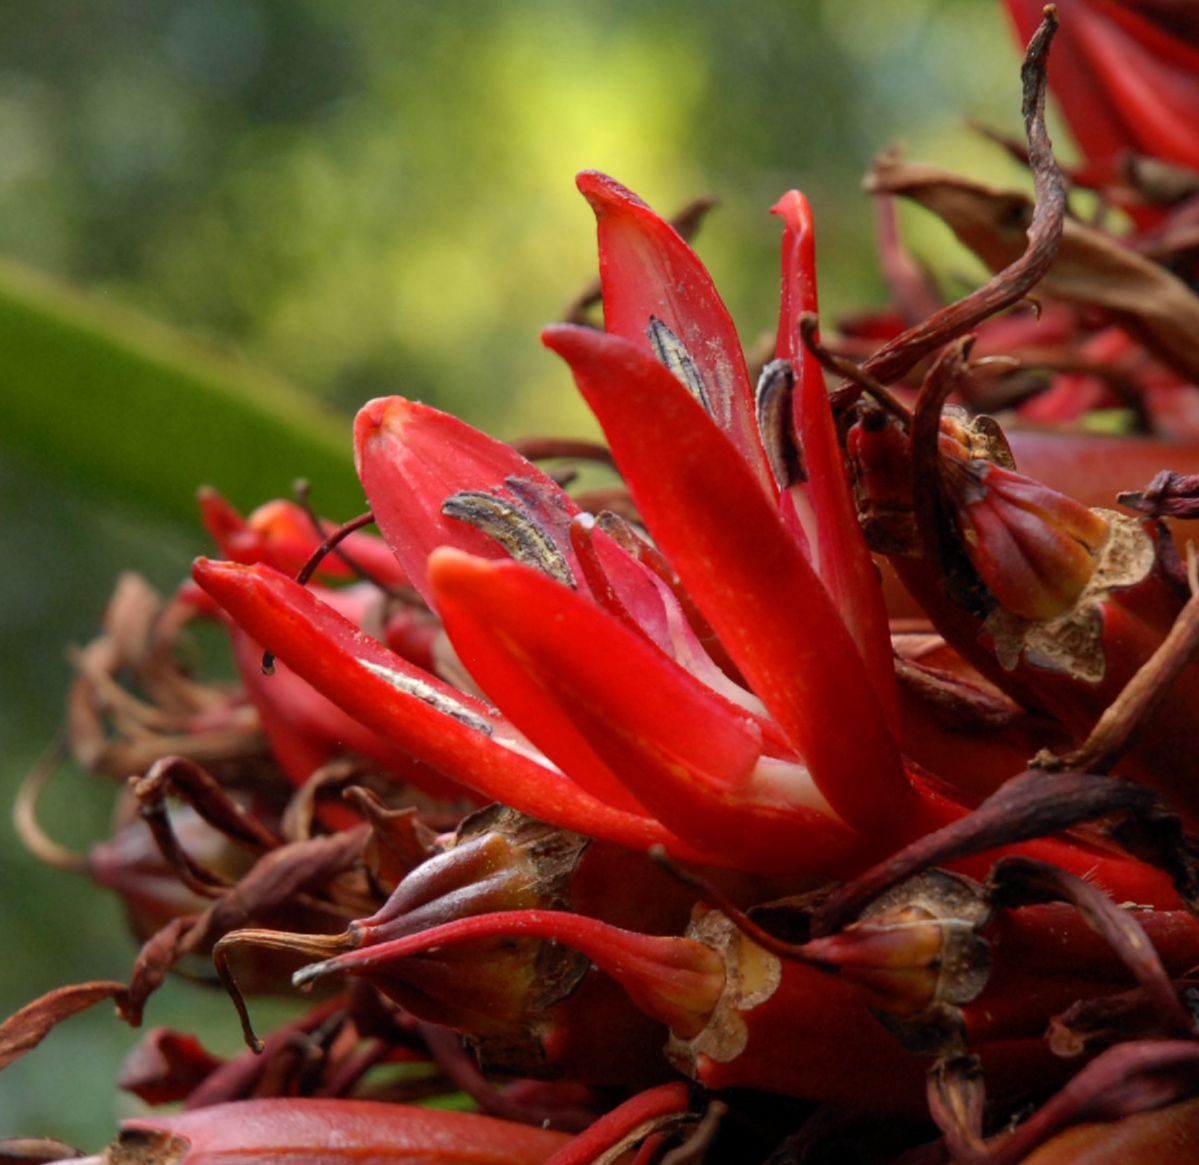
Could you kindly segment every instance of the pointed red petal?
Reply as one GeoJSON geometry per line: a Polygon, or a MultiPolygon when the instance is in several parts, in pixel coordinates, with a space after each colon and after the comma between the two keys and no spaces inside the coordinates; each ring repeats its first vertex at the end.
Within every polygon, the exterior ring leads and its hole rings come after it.
{"type": "Polygon", "coordinates": [[[204,527],[218,549],[228,557],[234,557],[231,547],[233,539],[246,532],[246,522],[244,517],[225,497],[212,487],[202,486],[197,492],[197,501],[204,527]]]}
{"type": "Polygon", "coordinates": [[[807,480],[794,486],[800,517],[809,516],[813,528],[807,530],[812,562],[857,645],[894,735],[899,732],[899,709],[886,610],[878,574],[860,529],[831,412],[822,370],[799,337],[799,320],[802,313],[818,310],[813,225],[810,206],[800,191],[790,191],[771,209],[784,220],[782,251],[782,300],[778,336],[778,356],[790,360],[796,379],[794,421],[804,458],[807,480]]]}
{"type": "Polygon", "coordinates": [[[635,634],[581,596],[531,568],[514,563],[490,563],[444,549],[433,556],[430,571],[448,632],[461,658],[484,689],[502,699],[504,710],[549,757],[574,776],[581,757],[595,757],[673,832],[739,868],[780,874],[827,870],[861,842],[830,814],[792,765],[790,786],[767,764],[760,772],[761,736],[754,724],[635,634]]]}
{"type": "Polygon", "coordinates": [[[567,526],[579,509],[554,481],[510,447],[435,409],[400,397],[374,399],[360,410],[355,423],[356,461],[360,477],[377,524],[403,568],[426,602],[431,603],[426,564],[431,551],[445,544],[485,558],[507,558],[507,553],[497,542],[473,526],[442,514],[442,505],[448,497],[461,491],[503,492],[509,477],[531,483],[537,492],[553,498],[557,514],[538,513],[549,535],[568,560],[572,557],[567,526]]]}
{"type": "Polygon", "coordinates": [[[287,577],[262,566],[248,567],[199,559],[193,568],[196,579],[248,633],[315,688],[360,721],[447,776],[489,798],[568,829],[635,848],[664,844],[672,852],[693,861],[698,856],[655,822],[614,809],[586,794],[564,777],[521,753],[521,741],[508,724],[486,705],[405,662],[287,577]]]}
{"type": "Polygon", "coordinates": [[[799,322],[802,314],[818,311],[818,302],[815,257],[815,238],[810,204],[799,190],[791,190],[782,196],[770,210],[784,220],[784,230],[781,252],[782,275],[779,323],[776,344],[776,357],[791,361],[798,374],[804,357],[808,355],[800,337],[799,322]]]}
{"type": "Polygon", "coordinates": [[[799,191],[788,191],[770,210],[783,219],[783,296],[778,321],[778,356],[790,361],[795,374],[794,420],[808,479],[791,487],[800,519],[805,524],[812,564],[841,612],[863,658],[893,735],[899,732],[899,699],[891,656],[891,637],[877,572],[862,534],[855,508],[820,366],[800,338],[800,315],[817,310],[817,275],[812,207],[799,191]]]}
{"type": "Polygon", "coordinates": [[[915,827],[906,812],[917,804],[859,651],[822,585],[739,455],[675,377],[625,339],[581,328],[556,325],[543,334],[544,342],[570,362],[577,384],[601,422],[640,509],[656,539],[752,687],[795,745],[820,790],[840,817],[862,833],[885,836],[915,827]]]}
{"type": "Polygon", "coordinates": [[[571,537],[582,572],[595,601],[623,624],[657,646],[669,658],[741,712],[749,711],[770,745],[770,750],[785,755],[794,755],[776,725],[767,715],[759,699],[724,673],[701,643],[675,593],[649,566],[634,556],[601,528],[589,514],[581,514],[571,523],[571,537]]]}
{"type": "Polygon", "coordinates": [[[586,170],[577,176],[577,185],[597,215],[605,330],[630,340],[652,356],[654,350],[648,335],[652,318],[661,321],[678,340],[697,370],[712,415],[756,474],[763,488],[773,492],[756,425],[753,388],[735,326],[700,259],[678,233],[634,194],[608,176],[586,170]]]}

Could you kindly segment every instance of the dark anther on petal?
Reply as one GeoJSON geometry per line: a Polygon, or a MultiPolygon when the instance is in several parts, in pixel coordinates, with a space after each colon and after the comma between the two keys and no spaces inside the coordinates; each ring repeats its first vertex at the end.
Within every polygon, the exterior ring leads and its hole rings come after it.
{"type": "Polygon", "coordinates": [[[448,497],[442,505],[442,514],[473,526],[497,542],[517,561],[537,568],[556,580],[570,587],[575,585],[571,570],[563,554],[542,527],[524,511],[508,501],[485,492],[463,491],[448,497]]]}
{"type": "Polygon", "coordinates": [[[710,414],[712,410],[708,396],[697,366],[677,335],[663,321],[652,315],[647,330],[647,336],[657,358],[688,390],[698,403],[710,414]]]}
{"type": "Polygon", "coordinates": [[[796,439],[791,419],[794,375],[788,360],[777,359],[770,362],[763,369],[756,388],[756,413],[759,432],[773,476],[780,489],[785,489],[807,478],[802,451],[796,439]]]}
{"type": "Polygon", "coordinates": [[[416,698],[455,720],[488,736],[492,736],[493,728],[488,721],[430,684],[416,677],[393,670],[382,665],[362,660],[361,665],[400,691],[416,698]]]}

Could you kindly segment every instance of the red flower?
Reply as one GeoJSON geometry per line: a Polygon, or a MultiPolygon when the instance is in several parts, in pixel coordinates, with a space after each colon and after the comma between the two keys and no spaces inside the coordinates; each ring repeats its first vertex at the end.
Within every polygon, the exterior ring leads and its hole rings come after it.
{"type": "MultiPolygon", "coordinates": [[[[545,343],[565,358],[601,425],[647,529],[677,575],[673,589],[634,552],[638,536],[587,516],[557,484],[511,449],[428,407],[395,398],[368,403],[356,423],[357,463],[373,514],[407,577],[441,618],[456,655],[491,704],[418,668],[364,635],[327,604],[266,566],[199,561],[195,578],[249,635],[346,712],[445,777],[556,825],[637,848],[660,843],[675,857],[766,873],[827,873],[852,869],[965,813],[900,756],[898,699],[882,590],[856,520],[820,370],[799,339],[799,316],[816,307],[811,218],[805,199],[793,191],[774,208],[784,218],[783,297],[777,353],[755,394],[734,327],[704,267],[686,243],[638,198],[603,175],[584,173],[578,183],[597,213],[607,331],[563,325],[546,330],[545,343]],[[721,670],[700,637],[714,632],[731,667],[721,670]]],[[[1096,877],[1139,878],[1132,863],[1100,857],[1096,877]]],[[[1054,859],[1088,871],[1097,859],[1057,846],[1054,859]]]]}

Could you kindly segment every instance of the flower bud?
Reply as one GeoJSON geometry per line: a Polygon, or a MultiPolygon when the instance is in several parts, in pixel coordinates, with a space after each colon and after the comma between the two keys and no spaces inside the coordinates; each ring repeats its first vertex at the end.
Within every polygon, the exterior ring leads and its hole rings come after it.
{"type": "Polygon", "coordinates": [[[1098,562],[1097,552],[1109,535],[1109,522],[1100,511],[1090,509],[1047,486],[988,461],[947,458],[943,461],[943,478],[960,527],[966,554],[1000,607],[1032,621],[1049,620],[1070,608],[1094,573],[1098,562]]]}

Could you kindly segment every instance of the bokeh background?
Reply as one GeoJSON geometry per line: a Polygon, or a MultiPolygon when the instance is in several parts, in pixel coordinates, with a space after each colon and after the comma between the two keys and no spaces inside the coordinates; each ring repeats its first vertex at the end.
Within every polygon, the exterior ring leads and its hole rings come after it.
{"type": "MultiPolygon", "coordinates": [[[[0,6],[0,257],[0,339],[0,634],[0,798],[4,804],[59,724],[69,675],[64,649],[90,636],[118,571],[134,568],[168,589],[205,544],[192,513],[193,486],[209,480],[247,508],[305,474],[333,516],[349,517],[357,503],[348,469],[349,417],[364,398],[396,391],[445,407],[500,435],[591,432],[563,369],[535,340],[595,271],[593,220],[571,179],[583,167],[606,169],[666,213],[702,193],[721,199],[697,241],[747,341],[774,326],[778,227],[765,211],[788,186],[804,188],[818,216],[822,305],[827,316],[882,302],[870,206],[858,183],[874,152],[900,141],[916,156],[993,179],[1022,181],[1018,170],[964,126],[968,116],[1014,132],[1018,127],[1018,59],[998,4],[987,0],[504,0],[30,0],[0,6]]],[[[133,951],[115,904],[81,880],[41,868],[23,853],[5,819],[0,828],[0,1016],[63,982],[127,975],[133,951]]],[[[0,1135],[53,1134],[94,1151],[135,1103],[115,1096],[111,1080],[135,1036],[102,1007],[74,1019],[0,1079],[0,1135]]],[[[78,849],[104,834],[114,789],[66,770],[46,800],[51,829],[78,849]]],[[[218,995],[178,982],[152,999],[146,1023],[196,1027],[217,1051],[238,1046],[231,1008],[218,995]]],[[[935,223],[904,216],[908,241],[948,281],[968,285],[978,272],[935,223]]]]}

